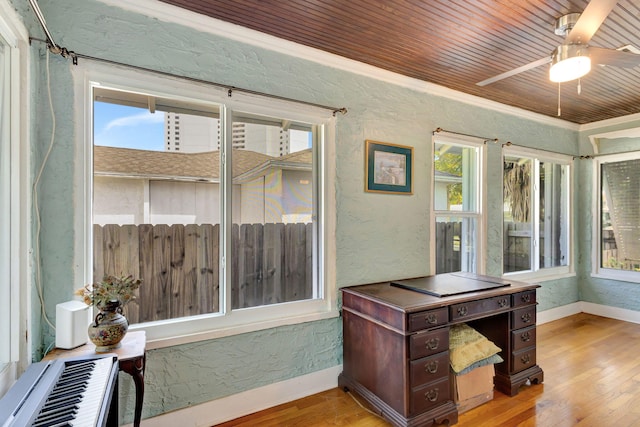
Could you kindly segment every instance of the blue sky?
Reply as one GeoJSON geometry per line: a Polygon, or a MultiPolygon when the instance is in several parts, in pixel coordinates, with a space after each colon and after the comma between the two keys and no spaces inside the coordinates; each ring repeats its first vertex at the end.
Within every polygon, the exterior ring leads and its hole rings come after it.
{"type": "Polygon", "coordinates": [[[164,142],[164,112],[151,113],[145,109],[100,102],[95,102],[94,107],[94,141],[95,145],[162,151],[164,142]]]}

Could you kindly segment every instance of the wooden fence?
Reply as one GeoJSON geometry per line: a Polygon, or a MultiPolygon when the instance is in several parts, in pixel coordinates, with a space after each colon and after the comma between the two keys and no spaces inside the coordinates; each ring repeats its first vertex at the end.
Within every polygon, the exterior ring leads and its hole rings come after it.
{"type": "Polygon", "coordinates": [[[436,274],[461,271],[461,260],[460,251],[462,222],[436,222],[436,274]]]}
{"type": "MultiPolygon", "coordinates": [[[[460,271],[461,267],[462,234],[462,222],[436,222],[436,274],[460,271]]],[[[505,223],[504,230],[504,238],[505,250],[503,255],[504,259],[505,272],[526,270],[530,268],[530,233],[527,224],[505,223]]]]}
{"type": "MultiPolygon", "coordinates": [[[[94,225],[94,280],[98,281],[107,274],[130,274],[143,280],[136,299],[126,307],[126,314],[131,323],[136,323],[218,312],[220,307],[219,258],[220,225],[110,225],[94,225]]],[[[312,298],[312,224],[278,224],[234,224],[232,228],[232,255],[229,263],[232,278],[231,293],[232,308],[243,308],[312,298]]]]}
{"type": "Polygon", "coordinates": [[[601,255],[601,261],[602,267],[631,271],[640,271],[640,262],[634,260],[620,259],[617,247],[617,244],[613,230],[602,230],[601,255]]]}
{"type": "MultiPolygon", "coordinates": [[[[530,224],[526,223],[508,222],[504,222],[503,227],[504,244],[503,251],[503,265],[504,273],[527,270],[531,269],[531,237],[530,224]]],[[[543,238],[541,237],[540,246],[544,247],[543,238]]]]}

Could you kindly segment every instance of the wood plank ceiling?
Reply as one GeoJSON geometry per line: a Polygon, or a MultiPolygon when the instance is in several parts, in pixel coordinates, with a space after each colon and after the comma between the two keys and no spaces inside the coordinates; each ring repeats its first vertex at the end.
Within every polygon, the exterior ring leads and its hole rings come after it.
{"type": "MultiPolygon", "coordinates": [[[[564,39],[554,33],[555,19],[568,13],[584,11],[588,0],[551,1],[547,0],[232,0],[160,0],[192,11],[404,75],[512,106],[557,118],[559,85],[549,81],[547,64],[484,87],[476,86],[477,82],[548,56],[564,39]]],[[[577,80],[561,84],[561,119],[580,124],[640,113],[640,66],[627,69],[594,65],[591,72],[581,80],[582,93],[577,94],[577,80]]],[[[614,49],[629,45],[640,49],[640,0],[620,0],[591,40],[590,45],[614,49]]]]}

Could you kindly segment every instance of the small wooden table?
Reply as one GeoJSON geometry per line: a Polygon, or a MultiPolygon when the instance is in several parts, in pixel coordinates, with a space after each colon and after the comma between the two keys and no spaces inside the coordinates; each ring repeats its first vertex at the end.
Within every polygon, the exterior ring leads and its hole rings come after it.
{"type": "Polygon", "coordinates": [[[125,336],[121,343],[121,347],[105,353],[95,353],[96,346],[90,342],[73,349],[65,349],[53,348],[42,360],[50,360],[64,358],[88,356],[98,354],[114,354],[118,357],[119,369],[127,373],[132,376],[136,390],[136,397],[134,415],[134,427],[140,427],[141,414],[144,392],[144,372],[146,361],[146,336],[145,331],[130,331],[125,336]]]}

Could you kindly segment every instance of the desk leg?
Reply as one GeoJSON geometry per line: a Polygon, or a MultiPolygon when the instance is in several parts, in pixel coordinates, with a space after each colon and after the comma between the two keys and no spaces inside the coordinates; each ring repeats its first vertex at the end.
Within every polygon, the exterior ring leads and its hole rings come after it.
{"type": "Polygon", "coordinates": [[[146,361],[146,355],[143,356],[122,362],[120,362],[120,369],[132,376],[136,390],[136,397],[134,415],[134,427],[140,427],[141,415],[144,393],[144,372],[146,361]]]}

